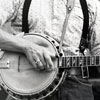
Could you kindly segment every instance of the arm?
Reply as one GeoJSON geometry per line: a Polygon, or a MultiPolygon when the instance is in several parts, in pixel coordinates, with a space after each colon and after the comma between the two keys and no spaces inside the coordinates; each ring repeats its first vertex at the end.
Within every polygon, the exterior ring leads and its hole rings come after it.
{"type": "Polygon", "coordinates": [[[12,51],[23,52],[23,50],[25,46],[23,45],[26,43],[23,43],[27,41],[21,38],[8,33],[9,32],[6,32],[1,29],[0,30],[0,48],[4,50],[8,50],[12,51]]]}
{"type": "MultiPolygon", "coordinates": [[[[50,53],[46,52],[46,50],[42,48],[41,48],[37,45],[26,40],[22,38],[14,36],[15,35],[8,34],[10,33],[3,31],[1,28],[0,30],[0,48],[6,50],[14,51],[18,52],[22,52],[25,53],[25,54],[32,65],[36,68],[38,67],[36,66],[38,66],[39,69],[44,69],[45,65],[46,65],[45,61],[46,59],[46,61],[49,65],[49,67],[50,69],[52,65],[53,66],[50,55],[50,53]],[[37,63],[34,62],[38,62],[38,65],[35,64],[37,63]]],[[[8,21],[9,21],[13,20],[11,19],[14,18],[16,13],[15,13],[17,9],[13,9],[14,7],[12,2],[15,0],[10,1],[10,4],[8,4],[6,2],[7,6],[6,8],[6,5],[4,3],[6,3],[2,1],[2,5],[0,2],[0,13],[1,11],[0,18],[0,23],[1,27],[8,21]]],[[[5,1],[7,0],[3,0],[5,1]]]]}
{"type": "Polygon", "coordinates": [[[33,43],[23,38],[15,36],[4,31],[0,29],[0,48],[4,50],[8,50],[13,51],[25,53],[27,57],[30,62],[35,68],[37,67],[35,63],[35,61],[38,61],[39,63],[39,65],[38,65],[40,69],[44,68],[43,66],[45,65],[45,61],[42,60],[44,59],[42,55],[44,55],[45,58],[50,66],[51,67],[52,62],[50,58],[49,52],[45,51],[46,50],[33,43]]]}

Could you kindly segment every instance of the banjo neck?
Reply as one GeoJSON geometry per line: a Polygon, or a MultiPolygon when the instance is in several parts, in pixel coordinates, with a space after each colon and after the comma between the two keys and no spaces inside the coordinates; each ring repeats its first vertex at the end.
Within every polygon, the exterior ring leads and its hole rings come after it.
{"type": "Polygon", "coordinates": [[[62,57],[62,61],[61,59],[62,63],[60,67],[59,65],[59,68],[67,68],[74,67],[78,67],[87,66],[85,67],[89,66],[87,67],[96,66],[100,66],[100,56],[73,56],[69,57],[62,57]]]}
{"type": "MultiPolygon", "coordinates": [[[[83,67],[87,66],[85,67],[89,66],[88,67],[96,66],[100,66],[100,56],[71,56],[67,57],[62,57],[61,60],[62,64],[61,62],[61,66],[58,67],[61,68],[65,68],[76,67],[80,67],[85,66],[83,67]]],[[[8,60],[9,61],[4,62],[6,61],[0,62],[0,69],[8,69],[10,65],[10,61],[8,60]]]]}

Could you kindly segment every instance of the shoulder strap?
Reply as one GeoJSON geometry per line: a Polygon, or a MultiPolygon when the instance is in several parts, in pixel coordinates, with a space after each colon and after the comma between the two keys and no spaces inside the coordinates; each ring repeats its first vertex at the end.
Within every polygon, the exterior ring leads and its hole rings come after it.
{"type": "Polygon", "coordinates": [[[79,47],[81,53],[83,53],[86,48],[88,48],[88,44],[89,40],[88,41],[89,37],[89,17],[88,8],[86,0],[80,0],[80,3],[82,8],[84,20],[83,21],[83,27],[81,39],[79,47]]]}
{"type": "Polygon", "coordinates": [[[59,52],[61,51],[64,38],[64,37],[66,33],[66,26],[67,28],[69,18],[72,10],[73,10],[75,2],[75,0],[67,0],[67,3],[65,4],[66,8],[66,14],[63,26],[62,31],[61,39],[60,39],[59,52]]]}
{"type": "Polygon", "coordinates": [[[23,7],[22,18],[22,32],[29,33],[28,18],[28,14],[31,1],[32,0],[25,0],[23,7]]]}

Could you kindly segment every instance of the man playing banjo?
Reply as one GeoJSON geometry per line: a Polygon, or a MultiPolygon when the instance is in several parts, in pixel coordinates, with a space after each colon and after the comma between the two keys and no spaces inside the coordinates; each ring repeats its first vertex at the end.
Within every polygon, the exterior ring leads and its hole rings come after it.
{"type": "MultiPolygon", "coordinates": [[[[71,55],[76,55],[76,51],[79,53],[81,53],[77,51],[78,50],[81,38],[84,18],[83,17],[82,8],[80,4],[80,0],[32,0],[30,4],[28,15],[28,21],[29,33],[36,34],[44,35],[44,34],[52,38],[60,44],[60,40],[64,23],[65,18],[66,16],[66,12],[67,4],[71,4],[72,10],[70,7],[69,11],[71,11],[68,20],[68,24],[66,29],[66,33],[63,40],[62,48],[66,56],[71,55]]],[[[1,27],[0,32],[0,47],[2,50],[16,52],[25,54],[28,60],[34,68],[39,70],[40,71],[46,70],[48,73],[54,70],[52,58],[56,59],[55,54],[55,53],[49,51],[35,43],[33,43],[23,37],[25,33],[22,30],[22,12],[24,5],[25,0],[8,0],[10,1],[5,0],[1,0],[0,5],[0,23],[1,27]],[[7,22],[11,22],[11,34],[10,34],[2,29],[2,28],[7,22]]],[[[89,85],[88,80],[83,78],[79,76],[78,78],[77,74],[79,73],[78,70],[73,68],[71,72],[72,72],[72,75],[68,76],[65,80],[62,86],[59,90],[60,91],[56,92],[54,96],[49,97],[50,100],[94,100],[91,83],[89,85]]],[[[91,41],[91,48],[88,49],[90,50],[92,55],[99,55],[99,44],[100,44],[96,39],[96,35],[94,25],[95,25],[96,17],[96,5],[94,0],[86,0],[87,6],[88,4],[89,22],[89,27],[90,31],[88,32],[92,32],[91,41]]],[[[15,100],[15,99],[9,96],[8,96],[7,100],[15,100]]]]}

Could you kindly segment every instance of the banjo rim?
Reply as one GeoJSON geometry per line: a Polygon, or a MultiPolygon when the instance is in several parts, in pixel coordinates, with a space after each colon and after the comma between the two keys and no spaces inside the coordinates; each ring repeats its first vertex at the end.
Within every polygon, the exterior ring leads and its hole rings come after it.
{"type": "MultiPolygon", "coordinates": [[[[65,76],[65,72],[66,73],[64,70],[61,74],[60,72],[60,76],[59,73],[55,74],[55,77],[52,81],[52,86],[50,82],[49,86],[47,86],[43,91],[43,89],[40,91],[38,92],[37,90],[37,93],[24,93],[18,92],[12,89],[13,88],[8,88],[11,87],[7,85],[4,79],[3,74],[3,70],[1,70],[1,75],[2,73],[1,78],[1,85],[4,89],[4,90],[8,92],[8,94],[9,94],[14,98],[19,98],[17,99],[25,98],[29,98],[30,96],[31,99],[35,98],[36,100],[40,100],[47,97],[48,96],[50,96],[53,92],[57,90],[63,80],[65,76]],[[45,93],[46,92],[48,93],[45,93]]],[[[48,36],[36,34],[27,34],[29,35],[33,35],[31,36],[36,35],[42,37],[48,41],[53,47],[57,53],[58,53],[57,49],[58,45],[57,41],[56,43],[55,40],[48,36]]]]}

